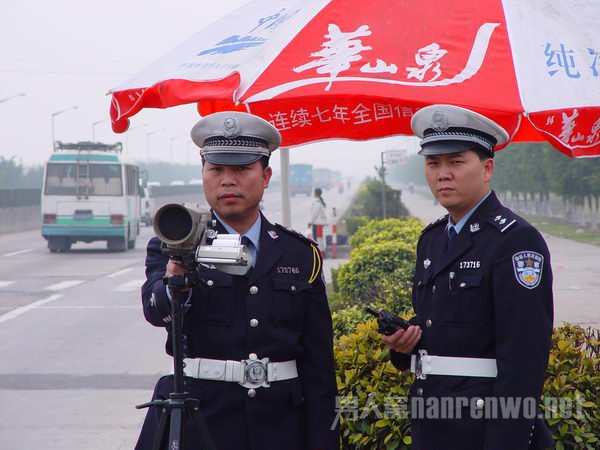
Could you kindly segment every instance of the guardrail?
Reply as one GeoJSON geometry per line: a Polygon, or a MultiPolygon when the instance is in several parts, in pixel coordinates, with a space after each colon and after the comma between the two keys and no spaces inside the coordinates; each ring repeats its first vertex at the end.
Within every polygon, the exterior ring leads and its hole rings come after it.
{"type": "MultiPolygon", "coordinates": [[[[5,233],[35,229],[40,227],[40,219],[41,189],[0,189],[0,233],[5,233]]],[[[152,186],[153,197],[157,198],[157,206],[171,202],[181,202],[190,201],[202,203],[204,198],[202,185],[183,185],[181,186],[152,186]]]]}

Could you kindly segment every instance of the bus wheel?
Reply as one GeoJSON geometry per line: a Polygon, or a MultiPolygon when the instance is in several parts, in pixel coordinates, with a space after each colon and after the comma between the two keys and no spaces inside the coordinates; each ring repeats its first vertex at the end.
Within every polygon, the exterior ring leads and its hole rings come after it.
{"type": "Polygon", "coordinates": [[[127,247],[127,241],[125,237],[110,237],[107,242],[107,249],[111,251],[116,251],[121,252],[126,251],[127,247]]]}
{"type": "Polygon", "coordinates": [[[134,249],[136,245],[136,238],[134,237],[133,239],[128,241],[127,244],[127,248],[130,249],[134,249]]]}

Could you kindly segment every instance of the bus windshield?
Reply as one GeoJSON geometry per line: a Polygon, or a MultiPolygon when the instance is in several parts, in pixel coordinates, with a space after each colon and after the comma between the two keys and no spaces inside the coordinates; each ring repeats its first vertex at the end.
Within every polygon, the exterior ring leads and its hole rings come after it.
{"type": "Polygon", "coordinates": [[[121,171],[121,166],[117,164],[61,163],[49,163],[47,167],[45,190],[45,195],[69,195],[102,196],[123,196],[123,187],[121,171]]]}

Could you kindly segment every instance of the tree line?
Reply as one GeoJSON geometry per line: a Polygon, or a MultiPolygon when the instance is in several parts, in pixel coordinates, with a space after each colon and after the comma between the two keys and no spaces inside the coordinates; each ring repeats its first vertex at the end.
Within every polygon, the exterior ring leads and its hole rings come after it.
{"type": "Polygon", "coordinates": [[[17,162],[14,157],[7,159],[0,156],[0,189],[28,189],[35,188],[40,189],[42,185],[43,171],[43,166],[35,166],[27,169],[21,162],[17,162]]]}

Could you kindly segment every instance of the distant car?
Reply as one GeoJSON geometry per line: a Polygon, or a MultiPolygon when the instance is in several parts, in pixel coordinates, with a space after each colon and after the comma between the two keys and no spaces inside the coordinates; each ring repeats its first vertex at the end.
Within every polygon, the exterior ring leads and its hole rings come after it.
{"type": "Polygon", "coordinates": [[[170,186],[183,186],[185,183],[183,181],[177,180],[176,181],[172,181],[170,184],[170,186]]]}
{"type": "Polygon", "coordinates": [[[188,182],[188,185],[203,185],[203,183],[202,179],[193,179],[188,182]]]}
{"type": "Polygon", "coordinates": [[[146,226],[150,226],[152,223],[153,217],[156,210],[156,200],[152,195],[151,186],[141,187],[141,220],[146,226]]]}

